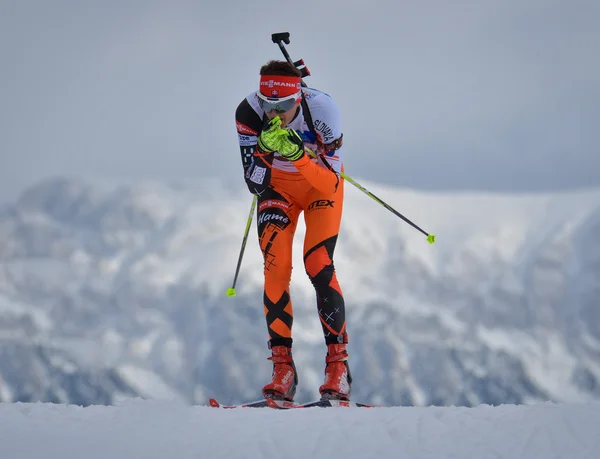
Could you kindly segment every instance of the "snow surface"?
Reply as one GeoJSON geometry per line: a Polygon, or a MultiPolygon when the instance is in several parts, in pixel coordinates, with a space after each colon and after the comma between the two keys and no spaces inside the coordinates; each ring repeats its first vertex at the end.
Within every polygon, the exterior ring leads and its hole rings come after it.
{"type": "Polygon", "coordinates": [[[600,454],[600,402],[585,404],[552,404],[457,407],[398,407],[367,409],[358,408],[316,409],[279,411],[268,409],[247,409],[227,410],[162,401],[137,400],[125,401],[115,406],[91,406],[87,407],[34,403],[0,404],[0,457],[4,459],[31,459],[46,458],[75,459],[154,459],[283,458],[287,459],[328,457],[372,459],[440,459],[449,458],[472,459],[597,459],[600,454]]]}

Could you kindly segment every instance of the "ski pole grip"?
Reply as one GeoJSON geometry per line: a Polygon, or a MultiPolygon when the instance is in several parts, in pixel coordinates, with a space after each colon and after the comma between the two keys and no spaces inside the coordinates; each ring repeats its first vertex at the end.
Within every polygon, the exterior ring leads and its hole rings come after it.
{"type": "Polygon", "coordinates": [[[277,44],[277,43],[282,42],[289,45],[290,43],[290,33],[288,32],[282,32],[280,33],[273,33],[272,36],[272,41],[277,44]]]}

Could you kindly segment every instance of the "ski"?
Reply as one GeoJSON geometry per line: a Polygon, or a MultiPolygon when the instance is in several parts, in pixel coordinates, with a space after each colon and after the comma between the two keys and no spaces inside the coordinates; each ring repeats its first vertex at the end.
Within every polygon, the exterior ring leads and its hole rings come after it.
{"type": "Polygon", "coordinates": [[[374,408],[377,406],[356,402],[332,399],[321,399],[306,403],[294,403],[286,402],[289,404],[280,404],[275,400],[267,399],[267,403],[269,407],[277,409],[285,409],[308,408],[319,407],[319,408],[342,407],[348,408],[352,407],[369,408],[374,408]]]}
{"type": "Polygon", "coordinates": [[[270,398],[240,404],[226,405],[220,403],[214,398],[209,398],[209,407],[226,409],[247,408],[261,408],[284,409],[309,408],[317,407],[322,408],[338,407],[345,408],[350,408],[354,407],[359,408],[374,408],[377,406],[362,403],[342,400],[330,399],[320,399],[305,403],[299,403],[292,401],[279,400],[270,398]]]}
{"type": "Polygon", "coordinates": [[[264,408],[268,407],[266,399],[263,399],[251,402],[240,404],[230,405],[226,405],[222,404],[215,399],[210,397],[209,402],[210,407],[217,408],[229,409],[242,408],[264,408]]]}
{"type": "Polygon", "coordinates": [[[232,409],[239,408],[270,408],[285,409],[292,408],[297,404],[293,401],[289,401],[270,399],[263,399],[251,402],[241,404],[229,405],[224,405],[219,402],[213,398],[209,398],[209,405],[214,408],[232,409]]]}

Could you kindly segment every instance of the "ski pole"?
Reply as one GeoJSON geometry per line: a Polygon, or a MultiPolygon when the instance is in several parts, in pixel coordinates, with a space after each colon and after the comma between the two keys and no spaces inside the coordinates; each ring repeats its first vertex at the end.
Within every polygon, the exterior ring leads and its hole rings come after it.
{"type": "Polygon", "coordinates": [[[236,295],[235,287],[239,273],[243,256],[248,238],[250,228],[255,210],[257,203],[257,197],[258,196],[254,195],[246,226],[242,243],[238,259],[237,265],[233,282],[232,287],[228,288],[226,293],[228,297],[232,297],[236,295]]]}
{"type": "MultiPolygon", "coordinates": [[[[348,181],[371,198],[401,219],[422,233],[427,236],[427,241],[431,244],[435,243],[436,236],[428,233],[393,208],[384,201],[372,193],[343,172],[340,173],[341,177],[348,181]]],[[[302,58],[296,62],[292,60],[284,45],[285,44],[290,44],[290,36],[289,32],[282,32],[280,33],[273,33],[271,37],[273,42],[278,45],[282,53],[288,62],[298,68],[302,73],[303,77],[311,75],[302,58]]],[[[316,158],[317,156],[310,148],[306,147],[305,148],[311,156],[316,158]]],[[[306,87],[305,83],[301,78],[301,86],[306,87]]]]}
{"type": "Polygon", "coordinates": [[[398,217],[422,233],[427,236],[427,241],[431,244],[435,243],[436,236],[428,233],[393,208],[384,201],[365,188],[342,171],[340,175],[344,178],[344,179],[352,184],[371,198],[391,212],[398,217]]]}
{"type": "MultiPolygon", "coordinates": [[[[257,203],[257,196],[254,195],[243,239],[232,286],[228,288],[226,293],[228,297],[236,296],[235,287],[239,273],[244,252],[248,237],[251,224],[257,203]]],[[[271,38],[274,43],[278,44],[287,61],[296,66],[303,66],[304,64],[302,60],[294,63],[285,48],[283,43],[289,44],[290,42],[289,36],[290,36],[289,32],[285,32],[281,33],[273,33],[271,38]]],[[[300,70],[304,76],[308,76],[310,74],[307,68],[305,67],[300,70]]],[[[306,85],[301,78],[301,85],[306,88],[306,85]]]]}
{"type": "MultiPolygon", "coordinates": [[[[339,173],[342,178],[349,182],[363,192],[368,196],[391,212],[398,217],[422,233],[427,236],[427,241],[431,244],[435,243],[436,236],[425,231],[418,226],[381,199],[361,185],[353,179],[343,172],[339,173]]],[[[306,146],[304,150],[308,151],[311,156],[315,158],[317,157],[316,153],[306,146]]]]}

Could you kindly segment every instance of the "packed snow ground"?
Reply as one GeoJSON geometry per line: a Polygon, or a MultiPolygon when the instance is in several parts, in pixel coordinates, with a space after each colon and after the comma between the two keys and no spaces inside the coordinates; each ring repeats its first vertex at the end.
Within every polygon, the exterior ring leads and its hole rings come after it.
{"type": "Polygon", "coordinates": [[[91,406],[85,408],[73,405],[33,404],[0,404],[0,458],[7,459],[59,458],[64,459],[122,459],[279,458],[294,459],[315,457],[421,459],[440,459],[449,458],[472,459],[502,458],[511,459],[594,459],[600,456],[600,403],[515,405],[466,407],[399,407],[368,409],[352,408],[292,410],[250,409],[227,410],[169,402],[136,399],[114,406],[91,406]]]}

